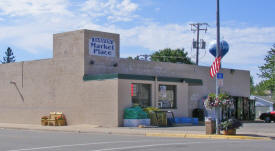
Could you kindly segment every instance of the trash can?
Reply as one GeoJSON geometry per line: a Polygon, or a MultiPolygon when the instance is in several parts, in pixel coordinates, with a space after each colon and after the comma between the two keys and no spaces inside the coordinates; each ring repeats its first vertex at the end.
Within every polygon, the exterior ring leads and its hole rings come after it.
{"type": "Polygon", "coordinates": [[[167,127],[167,117],[166,115],[167,111],[154,111],[153,115],[152,113],[150,117],[151,119],[151,125],[155,126],[166,127],[167,127]]]}
{"type": "Polygon", "coordinates": [[[216,130],[216,127],[215,120],[213,120],[210,118],[206,120],[205,120],[206,134],[215,134],[216,130]]]}

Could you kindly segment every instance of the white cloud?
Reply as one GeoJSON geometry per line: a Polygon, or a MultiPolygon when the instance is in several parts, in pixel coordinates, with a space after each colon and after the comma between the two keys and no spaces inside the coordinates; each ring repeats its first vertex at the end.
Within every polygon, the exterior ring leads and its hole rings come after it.
{"type": "Polygon", "coordinates": [[[160,10],[159,6],[158,8],[155,8],[156,13],[157,12],[161,11],[160,10]]]}
{"type": "Polygon", "coordinates": [[[183,26],[175,24],[167,25],[149,24],[151,25],[146,26],[142,26],[136,27],[129,29],[123,30],[125,29],[119,29],[118,31],[121,35],[122,44],[133,46],[140,46],[150,50],[157,50],[170,47],[171,48],[183,48],[185,44],[191,41],[192,40],[189,36],[190,34],[187,28],[188,25],[183,25],[183,26]]]}
{"type": "Polygon", "coordinates": [[[52,48],[52,34],[44,31],[41,29],[31,24],[27,25],[24,25],[20,27],[18,26],[7,27],[0,26],[1,31],[0,32],[0,39],[2,42],[6,42],[20,48],[32,53],[38,53],[42,51],[40,50],[51,50],[52,48]]]}
{"type": "MultiPolygon", "coordinates": [[[[230,45],[230,49],[227,55],[223,59],[223,67],[228,68],[235,68],[245,70],[250,70],[255,79],[256,84],[260,81],[256,73],[259,73],[258,66],[264,64],[264,58],[268,51],[271,47],[274,42],[275,36],[275,27],[248,27],[240,29],[238,28],[225,27],[221,29],[221,38],[227,41],[230,45]]],[[[191,56],[193,61],[195,61],[195,50],[191,50],[191,46],[192,40],[196,35],[190,31],[190,26],[186,24],[187,25],[167,24],[169,25],[149,24],[151,25],[145,26],[134,27],[126,30],[124,29],[117,29],[117,32],[121,34],[121,45],[125,46],[142,47],[149,50],[157,50],[167,48],[183,48],[183,46],[188,53],[189,51],[189,56],[191,56]]],[[[200,65],[209,66],[213,63],[214,57],[209,53],[208,48],[205,50],[200,50],[200,65]]],[[[216,39],[216,28],[210,28],[206,34],[200,34],[208,43],[216,39]]]]}
{"type": "Polygon", "coordinates": [[[0,3],[0,14],[3,15],[17,16],[32,15],[38,15],[48,13],[64,14],[68,14],[67,7],[66,9],[68,3],[67,0],[1,0],[0,3]]]}
{"type": "Polygon", "coordinates": [[[134,18],[138,16],[132,13],[135,12],[137,10],[138,6],[137,4],[132,2],[129,0],[123,0],[120,2],[116,0],[108,0],[107,2],[100,0],[87,0],[82,6],[82,11],[88,14],[89,16],[94,17],[106,16],[108,20],[113,21],[111,22],[126,21],[130,21],[134,18]]]}
{"type": "MultiPolygon", "coordinates": [[[[253,63],[259,60],[261,60],[274,42],[275,36],[275,27],[249,27],[240,29],[236,28],[224,27],[226,28],[221,28],[221,37],[223,37],[229,43],[230,47],[230,49],[228,53],[224,58],[224,62],[229,62],[237,64],[242,64],[253,63]]],[[[207,38],[206,36],[207,41],[209,41],[215,39],[216,37],[215,29],[214,28],[210,28],[208,34],[207,38]]]]}
{"type": "MultiPolygon", "coordinates": [[[[141,26],[135,27],[128,29],[117,29],[117,32],[121,34],[121,41],[122,45],[131,46],[139,46],[149,50],[157,50],[165,48],[185,48],[185,50],[191,53],[191,48],[192,40],[196,35],[191,32],[189,24],[183,25],[171,24],[165,25],[151,24],[147,26],[141,26]]],[[[229,43],[230,47],[228,54],[224,58],[225,63],[232,63],[241,65],[253,63],[263,60],[263,56],[264,57],[274,41],[275,37],[275,27],[253,27],[249,27],[242,29],[226,27],[227,28],[221,28],[221,36],[229,43]]],[[[211,41],[216,39],[216,29],[211,27],[205,35],[204,32],[201,36],[209,43],[211,41]]],[[[209,54],[207,49],[206,57],[200,58],[202,62],[210,64],[212,63],[213,57],[209,54]]]]}

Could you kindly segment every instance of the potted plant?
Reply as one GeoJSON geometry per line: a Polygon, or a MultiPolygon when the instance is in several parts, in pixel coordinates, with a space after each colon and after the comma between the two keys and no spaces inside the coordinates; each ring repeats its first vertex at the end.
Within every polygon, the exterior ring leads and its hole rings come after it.
{"type": "Polygon", "coordinates": [[[239,120],[235,119],[229,119],[225,121],[220,124],[221,131],[222,130],[223,130],[225,135],[236,135],[236,129],[240,128],[242,125],[242,124],[239,120]]]}
{"type": "Polygon", "coordinates": [[[61,116],[57,116],[56,120],[57,118],[57,125],[60,126],[65,126],[66,124],[65,116],[63,115],[59,115],[61,116]]]}
{"type": "Polygon", "coordinates": [[[41,125],[43,126],[47,126],[48,124],[48,118],[50,117],[46,116],[42,116],[41,119],[41,125]]]}

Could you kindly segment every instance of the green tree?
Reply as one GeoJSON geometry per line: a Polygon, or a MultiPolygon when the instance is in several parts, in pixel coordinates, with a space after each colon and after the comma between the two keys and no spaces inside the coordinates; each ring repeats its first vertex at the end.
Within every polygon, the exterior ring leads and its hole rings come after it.
{"type": "Polygon", "coordinates": [[[2,63],[3,64],[15,62],[15,57],[11,48],[9,47],[8,47],[6,52],[5,53],[5,57],[3,57],[3,61],[1,61],[2,63]]]}
{"type": "Polygon", "coordinates": [[[255,91],[254,80],[252,76],[250,76],[250,94],[255,94],[255,91]]]}
{"type": "Polygon", "coordinates": [[[274,98],[275,88],[275,45],[274,43],[273,48],[270,49],[264,60],[265,60],[265,64],[259,67],[261,74],[260,72],[259,76],[264,79],[264,82],[263,80],[265,90],[270,90],[274,98]]]}
{"type": "Polygon", "coordinates": [[[262,81],[255,86],[255,89],[254,94],[257,95],[262,96],[266,96],[267,94],[266,90],[268,90],[268,81],[264,80],[265,81],[262,81]]]}
{"type": "Polygon", "coordinates": [[[174,50],[169,48],[165,48],[167,49],[160,50],[156,52],[154,52],[151,56],[151,60],[154,61],[164,62],[181,63],[190,64],[194,64],[188,56],[187,57],[188,53],[183,51],[185,50],[183,49],[176,49],[174,50]]]}

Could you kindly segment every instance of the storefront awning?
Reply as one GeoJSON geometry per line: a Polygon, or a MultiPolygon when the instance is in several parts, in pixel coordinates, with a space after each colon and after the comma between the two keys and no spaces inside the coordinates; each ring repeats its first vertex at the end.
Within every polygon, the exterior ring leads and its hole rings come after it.
{"type": "Polygon", "coordinates": [[[83,78],[84,81],[97,80],[114,79],[121,79],[134,80],[138,80],[155,81],[156,77],[157,78],[157,81],[170,82],[185,82],[189,84],[191,86],[198,86],[203,85],[203,83],[201,79],[182,78],[174,77],[164,77],[160,76],[157,77],[155,76],[141,75],[127,74],[123,74],[115,73],[113,74],[104,74],[88,75],[84,75],[83,78]]]}

